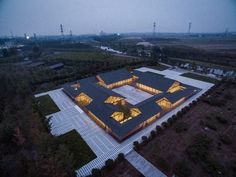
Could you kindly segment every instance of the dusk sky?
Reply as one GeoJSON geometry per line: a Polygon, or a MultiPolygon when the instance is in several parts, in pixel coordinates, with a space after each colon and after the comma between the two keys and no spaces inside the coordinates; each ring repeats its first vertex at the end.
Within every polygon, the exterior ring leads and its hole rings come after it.
{"type": "Polygon", "coordinates": [[[23,36],[24,32],[31,36],[34,32],[38,35],[55,35],[59,34],[59,25],[63,23],[65,35],[71,29],[74,34],[87,34],[94,33],[98,34],[102,30],[109,33],[112,32],[120,33],[131,32],[151,32],[154,20],[157,22],[157,32],[186,32],[190,21],[192,22],[192,32],[224,32],[227,27],[231,31],[236,31],[236,0],[0,0],[0,35],[10,35],[10,30],[15,35],[23,36]]]}

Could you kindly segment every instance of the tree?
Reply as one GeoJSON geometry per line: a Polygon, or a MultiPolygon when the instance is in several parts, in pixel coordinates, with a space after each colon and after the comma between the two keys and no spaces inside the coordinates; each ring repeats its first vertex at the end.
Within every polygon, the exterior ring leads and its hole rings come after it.
{"type": "Polygon", "coordinates": [[[110,170],[112,169],[114,165],[114,161],[111,159],[109,159],[105,161],[105,167],[110,170]]]}
{"type": "Polygon", "coordinates": [[[4,57],[8,57],[9,55],[9,53],[7,49],[2,49],[3,58],[4,57]]]}

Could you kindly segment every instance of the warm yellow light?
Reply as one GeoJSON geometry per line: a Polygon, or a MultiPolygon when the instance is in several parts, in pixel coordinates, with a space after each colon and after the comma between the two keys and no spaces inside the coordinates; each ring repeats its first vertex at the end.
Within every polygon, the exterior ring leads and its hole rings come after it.
{"type": "Polygon", "coordinates": [[[84,106],[85,106],[89,105],[92,101],[92,100],[89,96],[82,92],[82,93],[74,99],[80,104],[84,106]]]}
{"type": "Polygon", "coordinates": [[[137,108],[131,108],[130,110],[132,118],[133,117],[135,117],[139,115],[140,113],[141,115],[141,111],[137,108]]]}
{"type": "Polygon", "coordinates": [[[115,112],[110,116],[113,118],[117,121],[120,122],[124,119],[124,113],[122,112],[115,112]]]}
{"type": "Polygon", "coordinates": [[[113,104],[116,105],[122,100],[124,100],[124,98],[120,97],[113,96],[109,96],[105,101],[105,103],[113,104]]]}
{"type": "Polygon", "coordinates": [[[176,92],[177,91],[185,89],[185,87],[181,86],[179,82],[174,82],[174,84],[169,88],[167,92],[172,93],[176,92]]]}
{"type": "Polygon", "coordinates": [[[163,98],[155,102],[164,110],[166,110],[171,109],[172,105],[172,104],[167,98],[163,98]]]}

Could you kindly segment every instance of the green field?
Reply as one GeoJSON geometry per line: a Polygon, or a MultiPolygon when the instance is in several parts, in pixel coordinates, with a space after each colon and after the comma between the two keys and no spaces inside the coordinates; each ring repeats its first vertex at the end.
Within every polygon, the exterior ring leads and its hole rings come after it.
{"type": "Polygon", "coordinates": [[[218,82],[218,80],[216,79],[205,76],[200,75],[192,73],[185,73],[180,76],[182,76],[198,80],[206,82],[213,83],[214,84],[218,82]]]}
{"type": "Polygon", "coordinates": [[[81,167],[86,164],[92,160],[96,158],[96,156],[94,153],[83,139],[75,130],[73,130],[63,135],[59,136],[59,139],[62,144],[66,144],[65,145],[70,151],[73,155],[74,161],[75,161],[74,168],[77,169],[81,167]]]}
{"type": "Polygon", "coordinates": [[[53,56],[53,58],[57,59],[74,60],[86,61],[89,60],[102,61],[108,58],[110,56],[99,52],[64,52],[62,53],[61,53],[57,55],[53,56]]]}
{"type": "Polygon", "coordinates": [[[49,95],[43,95],[45,96],[41,96],[36,98],[36,102],[41,113],[46,116],[47,115],[60,111],[60,110],[54,102],[49,95]]]}
{"type": "Polygon", "coordinates": [[[158,64],[160,65],[152,66],[147,66],[150,68],[155,69],[161,71],[168,69],[170,67],[168,67],[164,65],[158,64]]]}

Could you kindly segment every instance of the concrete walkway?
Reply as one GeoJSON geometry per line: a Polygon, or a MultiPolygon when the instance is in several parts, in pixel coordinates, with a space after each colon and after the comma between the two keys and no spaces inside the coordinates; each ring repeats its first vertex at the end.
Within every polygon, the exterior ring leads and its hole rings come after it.
{"type": "Polygon", "coordinates": [[[167,177],[167,176],[155,167],[149,162],[140,155],[135,151],[133,150],[128,154],[126,155],[126,159],[141,173],[146,177],[167,177]]]}

